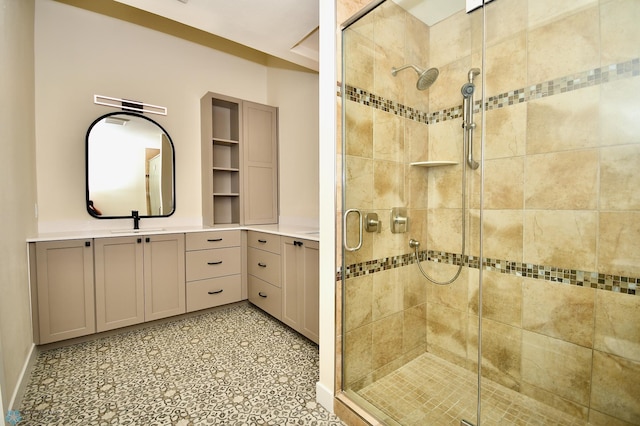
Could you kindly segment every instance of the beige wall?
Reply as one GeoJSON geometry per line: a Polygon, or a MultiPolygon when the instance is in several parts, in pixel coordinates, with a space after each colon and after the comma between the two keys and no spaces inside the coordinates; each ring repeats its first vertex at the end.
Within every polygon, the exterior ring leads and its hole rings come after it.
{"type": "MultiPolygon", "coordinates": [[[[39,232],[102,227],[129,227],[129,221],[112,221],[108,224],[90,217],[84,209],[84,139],[87,128],[97,116],[115,110],[93,104],[93,94],[133,99],[168,107],[168,116],[152,116],[171,134],[176,150],[176,184],[177,212],[169,218],[144,220],[141,226],[157,226],[196,225],[201,223],[200,167],[200,138],[199,99],[209,91],[280,107],[280,152],[285,153],[295,150],[300,154],[294,166],[285,158],[281,163],[281,175],[287,176],[292,173],[288,168],[306,164],[308,171],[317,167],[317,109],[315,99],[297,96],[295,92],[306,93],[317,89],[317,73],[294,67],[288,70],[268,66],[266,56],[261,60],[249,59],[213,49],[123,21],[50,0],[36,0],[36,125],[38,184],[39,232]]],[[[317,203],[317,184],[303,191],[297,186],[281,188],[282,201],[280,214],[284,216],[300,215],[317,220],[317,213],[299,208],[301,200],[305,206],[317,203]],[[297,191],[304,196],[294,200],[288,191],[297,191]]]]}
{"type": "Polygon", "coordinates": [[[33,26],[34,2],[29,0],[0,0],[0,20],[3,26],[0,41],[0,93],[2,97],[0,113],[0,137],[3,153],[0,157],[0,180],[3,184],[0,190],[0,207],[2,211],[0,225],[0,312],[0,385],[1,405],[8,410],[20,374],[32,345],[25,238],[35,231],[34,205],[36,197],[35,172],[33,159],[35,146],[34,127],[34,89],[33,26]]]}
{"type": "Polygon", "coordinates": [[[279,134],[280,141],[279,160],[280,218],[281,222],[292,221],[309,226],[318,226],[319,211],[318,182],[319,173],[317,157],[318,153],[318,75],[314,73],[301,73],[284,61],[273,59],[268,62],[268,103],[279,106],[279,119],[280,123],[279,134]],[[305,109],[299,106],[305,104],[305,109]],[[308,119],[315,116],[315,120],[308,119]]]}

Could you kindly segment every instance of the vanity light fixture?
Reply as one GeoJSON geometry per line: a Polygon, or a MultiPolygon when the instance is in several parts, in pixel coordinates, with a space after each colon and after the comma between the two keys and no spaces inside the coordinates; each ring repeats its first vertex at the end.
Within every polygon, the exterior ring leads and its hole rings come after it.
{"type": "Polygon", "coordinates": [[[94,95],[94,104],[119,108],[123,110],[141,113],[150,113],[167,116],[167,108],[165,107],[149,104],[137,101],[123,99],[99,95],[94,95]]]}

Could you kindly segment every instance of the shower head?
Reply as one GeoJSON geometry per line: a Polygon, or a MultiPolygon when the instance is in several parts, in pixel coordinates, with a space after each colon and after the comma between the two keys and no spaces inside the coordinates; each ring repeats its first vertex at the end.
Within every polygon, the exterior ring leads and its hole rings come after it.
{"type": "Polygon", "coordinates": [[[472,83],[466,83],[461,87],[461,92],[464,98],[468,98],[472,96],[475,90],[475,85],[472,83]]]}
{"type": "Polygon", "coordinates": [[[424,90],[430,87],[436,80],[439,74],[438,68],[423,69],[417,66],[412,64],[408,64],[398,68],[393,67],[391,71],[392,75],[396,76],[398,72],[407,68],[413,68],[418,75],[418,79],[415,87],[419,90],[424,90]]]}

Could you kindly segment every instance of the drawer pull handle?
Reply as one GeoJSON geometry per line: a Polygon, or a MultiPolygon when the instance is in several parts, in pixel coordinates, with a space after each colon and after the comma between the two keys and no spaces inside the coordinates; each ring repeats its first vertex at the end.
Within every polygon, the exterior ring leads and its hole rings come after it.
{"type": "Polygon", "coordinates": [[[208,294],[211,295],[219,294],[223,292],[223,289],[219,289],[221,290],[212,291],[208,291],[208,294]]]}
{"type": "Polygon", "coordinates": [[[223,261],[218,261],[214,262],[208,262],[208,265],[218,265],[223,263],[223,261]]]}
{"type": "Polygon", "coordinates": [[[207,239],[208,242],[219,242],[223,240],[222,238],[219,238],[215,239],[207,239]]]}
{"type": "Polygon", "coordinates": [[[265,293],[261,292],[259,292],[258,295],[263,298],[267,298],[267,295],[265,293]]]}
{"type": "Polygon", "coordinates": [[[265,268],[263,267],[267,267],[267,265],[263,263],[259,262],[258,265],[259,266],[265,268]]]}
{"type": "Polygon", "coordinates": [[[264,243],[262,244],[267,243],[267,240],[263,240],[259,239],[258,242],[260,243],[264,243]]]}

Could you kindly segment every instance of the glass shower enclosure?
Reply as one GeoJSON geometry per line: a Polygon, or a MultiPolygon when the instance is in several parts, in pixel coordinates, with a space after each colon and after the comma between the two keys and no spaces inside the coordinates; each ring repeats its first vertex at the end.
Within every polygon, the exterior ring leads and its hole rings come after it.
{"type": "Polygon", "coordinates": [[[640,0],[495,0],[474,9],[463,0],[387,0],[371,3],[342,25],[342,71],[340,101],[342,110],[341,185],[342,206],[340,280],[342,310],[339,396],[347,405],[384,425],[510,425],[514,424],[567,425],[640,425],[640,298],[636,293],[640,272],[640,40],[640,0]]]}

